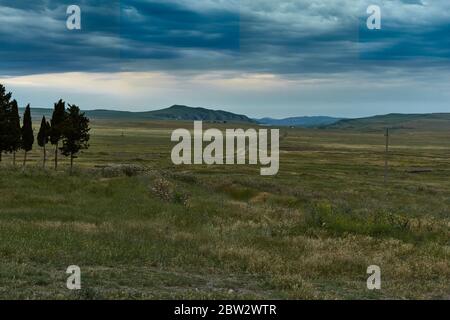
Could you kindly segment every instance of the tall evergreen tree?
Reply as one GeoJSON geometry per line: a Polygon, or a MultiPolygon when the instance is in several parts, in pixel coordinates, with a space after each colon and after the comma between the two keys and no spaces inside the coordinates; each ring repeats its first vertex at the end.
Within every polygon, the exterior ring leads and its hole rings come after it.
{"type": "Polygon", "coordinates": [[[25,166],[26,165],[27,155],[30,150],[31,152],[34,142],[34,136],[33,132],[31,114],[30,105],[27,105],[26,109],[25,110],[23,118],[22,135],[22,147],[24,151],[24,160],[23,165],[25,166]]]}
{"type": "Polygon", "coordinates": [[[63,125],[63,145],[61,149],[62,154],[66,156],[70,156],[70,171],[72,174],[73,168],[73,161],[77,154],[83,149],[87,149],[89,146],[88,142],[90,138],[89,131],[90,131],[89,124],[89,119],[80,110],[76,105],[69,105],[66,118],[63,125]]]}
{"type": "Polygon", "coordinates": [[[50,130],[51,128],[49,123],[46,119],[45,116],[43,116],[37,138],[38,144],[39,146],[43,148],[43,166],[45,169],[46,159],[46,145],[48,144],[50,137],[50,130]]]}
{"type": "Polygon", "coordinates": [[[8,128],[9,134],[8,132],[9,137],[8,141],[9,147],[8,145],[9,152],[13,153],[13,161],[14,167],[16,164],[16,153],[21,147],[22,137],[21,132],[20,119],[17,101],[13,100],[11,103],[11,107],[8,128]]]}
{"type": "Polygon", "coordinates": [[[11,99],[12,93],[6,93],[6,88],[0,84],[0,163],[2,160],[2,153],[9,150],[9,138],[8,133],[9,121],[9,117],[11,106],[11,99]]]}
{"type": "Polygon", "coordinates": [[[62,138],[62,129],[63,123],[65,119],[65,102],[61,99],[54,105],[54,109],[51,121],[50,140],[51,144],[55,146],[55,159],[54,157],[55,165],[55,170],[57,170],[58,164],[58,157],[59,143],[62,138]]]}

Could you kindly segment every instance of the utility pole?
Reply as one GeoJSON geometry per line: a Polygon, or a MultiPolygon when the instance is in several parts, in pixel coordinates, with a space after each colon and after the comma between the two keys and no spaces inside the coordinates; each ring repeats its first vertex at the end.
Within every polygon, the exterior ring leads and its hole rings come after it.
{"type": "Polygon", "coordinates": [[[388,164],[389,146],[389,128],[386,128],[385,135],[386,139],[385,154],[385,163],[384,178],[384,182],[387,183],[388,179],[388,164]]]}

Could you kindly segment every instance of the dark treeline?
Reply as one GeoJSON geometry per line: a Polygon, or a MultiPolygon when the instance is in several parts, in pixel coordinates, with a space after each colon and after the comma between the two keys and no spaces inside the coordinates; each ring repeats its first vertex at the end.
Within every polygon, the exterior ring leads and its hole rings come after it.
{"type": "MultiPolygon", "coordinates": [[[[90,138],[89,131],[89,119],[80,110],[78,106],[68,104],[68,108],[63,100],[59,100],[54,106],[54,110],[50,122],[43,116],[37,138],[37,142],[43,151],[43,165],[45,169],[47,158],[47,146],[49,143],[54,146],[54,165],[55,171],[58,167],[58,156],[59,152],[65,156],[70,157],[70,167],[71,173],[73,168],[73,161],[81,150],[89,147],[88,142],[90,138]]],[[[16,100],[12,99],[12,94],[6,92],[6,88],[0,84],[0,163],[4,152],[13,154],[13,165],[16,166],[16,155],[18,151],[23,150],[23,166],[27,165],[26,164],[28,152],[32,151],[35,140],[32,124],[31,110],[30,105],[26,106],[21,126],[18,104],[16,100]]]]}

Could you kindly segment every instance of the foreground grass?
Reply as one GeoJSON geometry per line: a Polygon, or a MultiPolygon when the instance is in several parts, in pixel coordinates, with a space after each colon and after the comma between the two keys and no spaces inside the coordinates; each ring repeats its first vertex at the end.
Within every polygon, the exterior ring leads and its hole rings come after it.
{"type": "Polygon", "coordinates": [[[105,124],[96,128],[92,148],[79,162],[79,171],[75,175],[38,169],[38,153],[33,154],[34,162],[25,170],[3,166],[0,171],[0,298],[98,299],[195,298],[310,299],[392,298],[450,299],[450,263],[449,222],[450,194],[448,146],[441,136],[433,136],[432,145],[420,136],[398,134],[391,161],[390,183],[386,185],[382,182],[383,158],[377,146],[377,134],[291,130],[283,136],[281,172],[276,178],[259,177],[257,167],[172,167],[168,161],[168,129],[154,124],[151,130],[135,125],[105,124]],[[81,266],[83,290],[74,293],[66,289],[66,267],[73,264],[81,266]],[[366,289],[366,268],[374,264],[382,267],[382,291],[371,292],[366,289]],[[109,163],[135,163],[143,170],[138,172],[106,171],[95,166],[109,163]],[[423,174],[408,174],[407,168],[427,167],[433,170],[423,174]],[[118,130],[127,127],[125,135],[118,130]]]}

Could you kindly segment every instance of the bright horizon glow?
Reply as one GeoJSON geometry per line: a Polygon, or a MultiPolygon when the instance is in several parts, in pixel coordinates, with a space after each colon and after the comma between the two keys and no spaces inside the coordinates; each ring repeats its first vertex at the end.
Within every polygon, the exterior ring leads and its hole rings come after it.
{"type": "Polygon", "coordinates": [[[440,86],[431,91],[426,88],[426,82],[421,78],[407,81],[397,78],[402,74],[393,74],[389,80],[376,84],[376,77],[369,73],[356,73],[351,76],[333,75],[325,77],[319,75],[315,78],[297,79],[284,78],[274,74],[259,74],[223,72],[212,72],[199,75],[185,75],[181,77],[166,72],[125,72],[105,73],[72,72],[60,73],[28,75],[12,77],[0,77],[0,83],[4,84],[22,106],[29,103],[36,108],[51,108],[54,102],[62,98],[68,102],[77,104],[84,110],[104,109],[122,111],[151,111],[165,108],[176,104],[218,110],[223,110],[246,115],[253,118],[271,117],[280,118],[303,116],[329,116],[349,118],[362,117],[390,113],[440,113],[449,112],[445,104],[440,105],[439,100],[450,100],[450,94],[444,89],[449,80],[442,79],[440,86]],[[435,99],[434,107],[424,111],[421,107],[413,109],[408,101],[416,102],[426,93],[428,104],[435,99]],[[410,92],[408,97],[403,97],[400,102],[395,97],[397,91],[407,91],[409,86],[422,87],[426,89],[421,92],[410,92]],[[355,111],[352,105],[356,100],[363,100],[361,110],[355,111]],[[353,103],[345,106],[351,97],[353,103]],[[289,111],[283,112],[281,106],[289,111]],[[372,107],[379,104],[376,110],[372,107]]]}

